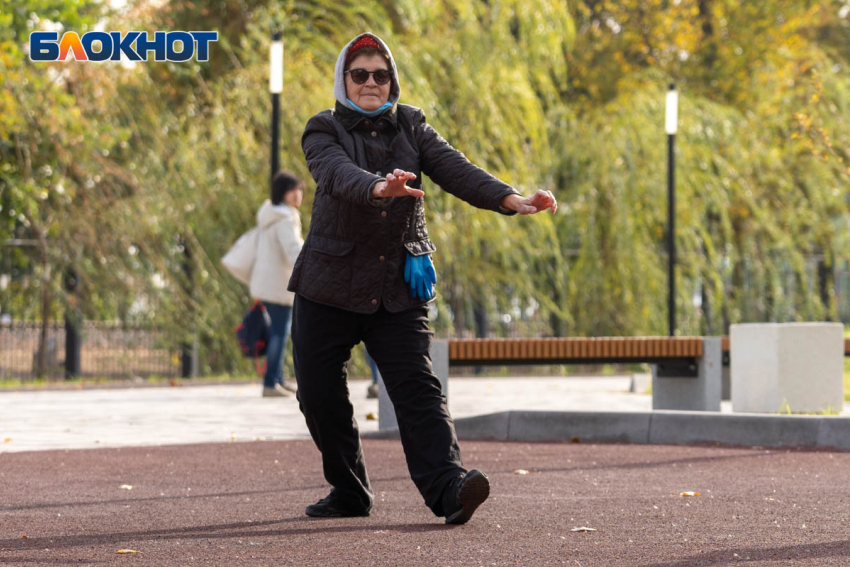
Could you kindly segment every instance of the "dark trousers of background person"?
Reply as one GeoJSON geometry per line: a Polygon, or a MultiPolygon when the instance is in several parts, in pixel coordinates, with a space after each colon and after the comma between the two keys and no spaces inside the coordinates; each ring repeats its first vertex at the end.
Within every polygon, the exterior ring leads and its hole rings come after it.
{"type": "Polygon", "coordinates": [[[267,349],[267,366],[264,378],[264,387],[271,388],[276,384],[284,384],[284,368],[286,344],[290,333],[291,323],[292,306],[278,304],[270,302],[263,302],[271,320],[271,325],[269,331],[269,341],[267,349]]]}
{"type": "Polygon", "coordinates": [[[316,303],[295,295],[292,333],[295,370],[298,383],[298,399],[312,437],[322,454],[324,475],[345,507],[353,511],[365,511],[371,508],[373,497],[347,384],[347,364],[354,346],[362,340],[376,362],[396,412],[403,447],[411,477],[429,507],[438,516],[443,516],[441,495],[449,482],[464,472],[454,427],[440,384],[432,369],[430,349],[433,334],[428,326],[427,305],[392,314],[381,307],[375,314],[360,314],[316,303]]]}

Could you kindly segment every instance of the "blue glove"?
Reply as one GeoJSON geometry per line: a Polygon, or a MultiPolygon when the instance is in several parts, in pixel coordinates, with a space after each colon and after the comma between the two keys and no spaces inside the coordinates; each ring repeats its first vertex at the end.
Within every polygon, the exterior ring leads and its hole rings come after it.
{"type": "Polygon", "coordinates": [[[423,300],[427,300],[433,298],[435,294],[435,285],[437,281],[436,272],[430,254],[415,256],[407,252],[406,257],[404,277],[405,282],[409,284],[411,295],[415,298],[423,300]]]}

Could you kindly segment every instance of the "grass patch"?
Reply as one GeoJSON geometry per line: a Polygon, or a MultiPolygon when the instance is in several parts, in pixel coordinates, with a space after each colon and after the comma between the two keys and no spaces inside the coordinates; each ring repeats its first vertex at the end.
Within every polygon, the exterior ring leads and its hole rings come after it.
{"type": "Polygon", "coordinates": [[[219,383],[242,383],[262,380],[255,375],[238,375],[220,374],[187,379],[157,376],[151,376],[141,379],[135,378],[119,379],[103,377],[94,377],[76,378],[69,380],[0,380],[0,389],[81,389],[87,386],[101,386],[108,387],[137,385],[135,386],[170,385],[177,386],[219,383]]]}
{"type": "Polygon", "coordinates": [[[778,412],[777,413],[785,415],[809,415],[832,416],[840,415],[839,414],[842,408],[835,409],[830,405],[824,410],[813,412],[797,412],[793,411],[787,401],[788,400],[784,400],[778,412]]]}

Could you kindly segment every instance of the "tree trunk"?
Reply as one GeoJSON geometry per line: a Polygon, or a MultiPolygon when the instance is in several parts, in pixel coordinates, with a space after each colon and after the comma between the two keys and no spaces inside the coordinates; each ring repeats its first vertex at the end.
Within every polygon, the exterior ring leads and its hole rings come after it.
{"type": "Polygon", "coordinates": [[[834,274],[833,267],[831,262],[824,259],[818,261],[817,269],[818,279],[818,287],[820,299],[823,307],[823,321],[834,321],[833,312],[832,291],[834,288],[834,274]]]}
{"type": "Polygon", "coordinates": [[[702,39],[704,43],[703,48],[703,56],[704,68],[710,72],[712,71],[717,59],[717,46],[715,40],[711,9],[711,0],[698,0],[698,9],[701,22],[702,39]]]}
{"type": "Polygon", "coordinates": [[[188,238],[182,235],[179,238],[182,245],[184,254],[183,261],[183,270],[185,278],[183,283],[186,299],[186,313],[190,322],[190,328],[181,344],[181,378],[193,378],[197,376],[197,334],[195,328],[197,317],[194,300],[195,296],[194,290],[195,286],[194,277],[195,272],[194,261],[188,238]]]}
{"type": "Polygon", "coordinates": [[[465,321],[464,310],[465,306],[460,293],[460,286],[456,285],[453,290],[451,305],[454,317],[455,337],[463,338],[465,330],[465,321]]]}

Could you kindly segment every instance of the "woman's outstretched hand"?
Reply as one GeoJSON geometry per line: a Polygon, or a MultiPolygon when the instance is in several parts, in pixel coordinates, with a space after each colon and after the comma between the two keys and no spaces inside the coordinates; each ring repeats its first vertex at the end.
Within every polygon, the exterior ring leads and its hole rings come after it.
{"type": "Polygon", "coordinates": [[[553,214],[557,211],[557,202],[553,195],[550,191],[538,190],[530,197],[524,198],[516,194],[507,195],[501,200],[500,205],[506,209],[515,211],[521,215],[534,214],[545,210],[550,209],[553,214]]]}
{"type": "Polygon", "coordinates": [[[374,185],[372,191],[372,196],[376,198],[395,197],[409,196],[416,197],[424,197],[424,192],[420,190],[408,187],[405,183],[409,180],[417,179],[415,174],[398,169],[395,169],[392,174],[387,174],[386,181],[379,182],[374,185]]]}

